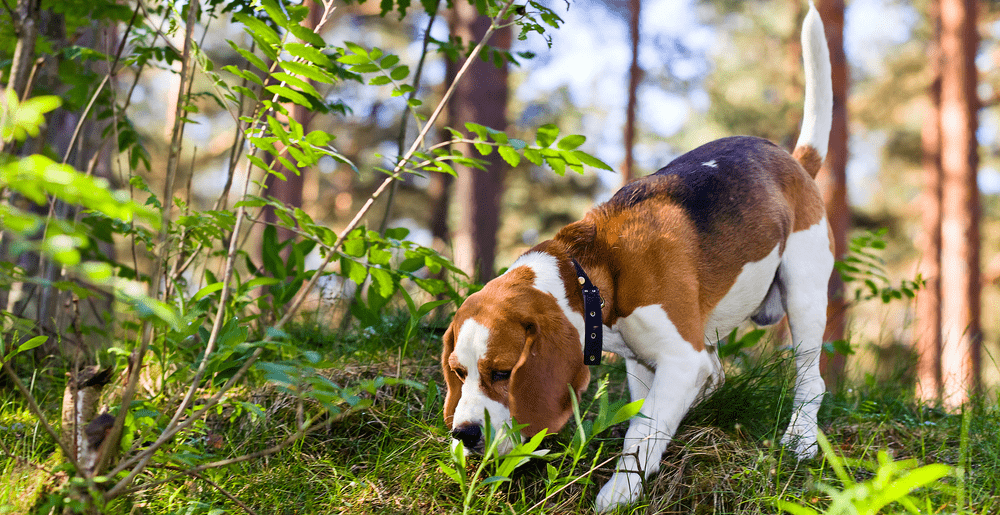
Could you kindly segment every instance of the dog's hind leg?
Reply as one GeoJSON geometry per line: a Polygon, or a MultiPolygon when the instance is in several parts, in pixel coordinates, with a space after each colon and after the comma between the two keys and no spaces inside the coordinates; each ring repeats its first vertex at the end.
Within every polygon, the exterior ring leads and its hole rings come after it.
{"type": "Polygon", "coordinates": [[[788,317],[796,365],[796,378],[792,417],[781,443],[791,447],[800,458],[809,457],[816,453],[817,414],[826,388],[819,369],[819,360],[822,347],[822,340],[826,322],[827,286],[834,260],[830,247],[828,224],[825,218],[809,228],[793,233],[789,238],[778,273],[783,301],[788,317]]]}

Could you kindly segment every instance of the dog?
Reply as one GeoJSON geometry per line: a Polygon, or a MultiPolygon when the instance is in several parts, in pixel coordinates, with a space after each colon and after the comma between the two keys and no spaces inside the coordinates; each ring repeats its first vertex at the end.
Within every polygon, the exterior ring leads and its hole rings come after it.
{"type": "MultiPolygon", "coordinates": [[[[816,454],[817,413],[825,389],[818,362],[826,319],[827,285],[833,266],[832,236],[820,190],[814,180],[827,151],[833,104],[829,55],[820,17],[811,3],[801,31],[806,84],[802,129],[792,155],[763,138],[727,136],[682,155],[652,175],[628,183],[608,201],[518,258],[504,274],[489,282],[460,306],[444,336],[441,363],[447,388],[444,421],[469,452],[483,452],[486,420],[496,435],[514,423],[526,424],[521,437],[560,430],[572,414],[572,395],[580,396],[591,378],[588,366],[599,362],[602,349],[624,357],[631,399],[644,399],[640,415],[631,420],[614,474],[597,494],[596,510],[606,511],[635,502],[642,494],[643,480],[658,472],[663,452],[689,407],[724,380],[714,343],[748,319],[762,326],[778,322],[787,314],[793,346],[797,376],[792,419],[781,441],[801,458],[816,454]]],[[[504,440],[497,445],[501,455],[510,451],[514,444],[504,440]]]]}

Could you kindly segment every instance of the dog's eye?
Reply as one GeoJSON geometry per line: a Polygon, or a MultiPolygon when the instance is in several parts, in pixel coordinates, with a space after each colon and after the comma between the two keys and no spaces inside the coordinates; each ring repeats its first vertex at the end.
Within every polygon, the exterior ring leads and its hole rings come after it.
{"type": "Polygon", "coordinates": [[[453,372],[457,375],[460,380],[460,381],[464,382],[467,375],[467,371],[463,368],[452,368],[453,372]]]}
{"type": "Polygon", "coordinates": [[[497,382],[509,380],[511,375],[510,369],[505,371],[493,371],[491,377],[493,383],[497,382]]]}

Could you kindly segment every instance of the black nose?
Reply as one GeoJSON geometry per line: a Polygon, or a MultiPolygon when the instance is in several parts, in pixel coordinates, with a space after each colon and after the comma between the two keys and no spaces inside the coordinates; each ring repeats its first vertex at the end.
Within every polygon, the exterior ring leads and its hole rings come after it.
{"type": "Polygon", "coordinates": [[[452,432],[452,437],[462,442],[466,449],[472,450],[476,448],[480,445],[482,437],[482,429],[480,425],[476,424],[464,424],[455,428],[452,432]]]}

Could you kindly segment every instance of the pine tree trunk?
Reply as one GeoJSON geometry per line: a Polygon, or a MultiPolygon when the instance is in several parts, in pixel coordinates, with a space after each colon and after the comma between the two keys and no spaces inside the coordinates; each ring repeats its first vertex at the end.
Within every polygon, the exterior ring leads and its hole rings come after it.
{"type": "Polygon", "coordinates": [[[634,160],[635,123],[637,104],[637,94],[642,72],[638,63],[638,57],[640,33],[640,18],[641,0],[629,0],[630,12],[630,31],[632,58],[629,74],[628,97],[624,135],[624,144],[625,156],[622,168],[622,185],[626,184],[635,178],[634,160]]]}
{"type": "MultiPolygon", "coordinates": [[[[458,177],[456,181],[455,198],[461,210],[458,226],[454,239],[456,264],[474,279],[485,283],[494,276],[497,235],[506,166],[505,162],[495,152],[484,158],[488,163],[486,171],[456,166],[458,177]]],[[[498,68],[491,62],[476,59],[458,84],[452,100],[451,123],[456,129],[463,130],[466,122],[474,122],[500,131],[506,128],[506,107],[508,98],[507,65],[498,68]]],[[[452,15],[452,33],[466,42],[476,42],[482,39],[491,24],[490,18],[479,15],[474,6],[466,2],[456,2],[452,15]]],[[[511,40],[510,26],[498,30],[490,44],[499,48],[509,48],[511,40]]],[[[462,145],[458,148],[466,156],[482,158],[471,145],[462,145]]]]}
{"type": "Polygon", "coordinates": [[[979,390],[981,331],[980,327],[979,196],[977,181],[978,157],[976,136],[978,100],[976,94],[977,77],[975,58],[978,42],[976,19],[977,2],[973,0],[942,0],[940,5],[942,27],[941,48],[942,53],[941,126],[942,203],[941,295],[943,400],[946,407],[956,408],[969,399],[969,395],[979,390]]]}
{"type": "Polygon", "coordinates": [[[940,110],[941,106],[940,18],[938,1],[932,1],[929,16],[933,29],[933,37],[928,50],[929,61],[931,65],[932,81],[928,91],[929,106],[924,118],[922,130],[923,190],[920,202],[921,219],[923,234],[920,242],[921,252],[920,272],[925,282],[924,288],[917,293],[914,337],[918,359],[916,394],[919,399],[926,402],[938,401],[941,397],[941,241],[942,193],[941,144],[940,110]]]}
{"type": "MultiPolygon", "coordinates": [[[[434,248],[439,251],[443,251],[451,246],[452,240],[449,218],[449,208],[451,204],[454,176],[444,173],[435,173],[430,176],[430,183],[428,187],[428,196],[431,207],[429,215],[429,224],[433,239],[434,248]]],[[[446,59],[445,87],[450,86],[454,81],[460,64],[450,59],[446,59]]],[[[446,118],[443,122],[443,126],[450,127],[459,127],[454,122],[456,114],[455,99],[453,98],[446,111],[446,118]]],[[[451,138],[450,132],[441,129],[442,141],[451,138]]],[[[451,13],[449,20],[450,30],[454,31],[454,15],[451,13]]]]}
{"type": "MultiPolygon", "coordinates": [[[[271,173],[265,178],[266,194],[288,206],[301,208],[303,204],[303,188],[307,169],[300,169],[298,173],[287,169],[279,163],[274,168],[286,177],[284,181],[271,173]]],[[[307,108],[298,104],[288,103],[286,107],[288,111],[288,116],[302,125],[305,132],[308,132],[308,127],[312,114],[307,108]]],[[[322,15],[323,8],[313,0],[305,0],[304,4],[309,7],[309,14],[305,21],[306,25],[311,29],[317,26],[322,15]]],[[[277,237],[279,242],[292,238],[295,234],[292,230],[281,227],[277,227],[277,237]]],[[[273,209],[268,208],[264,210],[264,220],[268,223],[274,223],[278,221],[273,209]]],[[[291,251],[291,247],[285,247],[283,252],[286,257],[291,251]]],[[[278,149],[283,148],[278,144],[278,149]]]]}
{"type": "MultiPolygon", "coordinates": [[[[833,95],[833,117],[827,157],[817,178],[823,191],[828,219],[833,231],[835,259],[843,259],[847,251],[847,233],[851,223],[847,196],[846,167],[848,159],[848,138],[847,107],[849,72],[843,45],[844,11],[844,0],[818,0],[816,5],[822,19],[830,51],[833,95]]],[[[844,295],[844,284],[838,271],[834,270],[829,280],[827,319],[824,341],[837,341],[845,338],[847,304],[844,295]]],[[[821,364],[823,375],[829,389],[835,389],[843,378],[846,358],[843,354],[824,354],[821,364]]]]}

